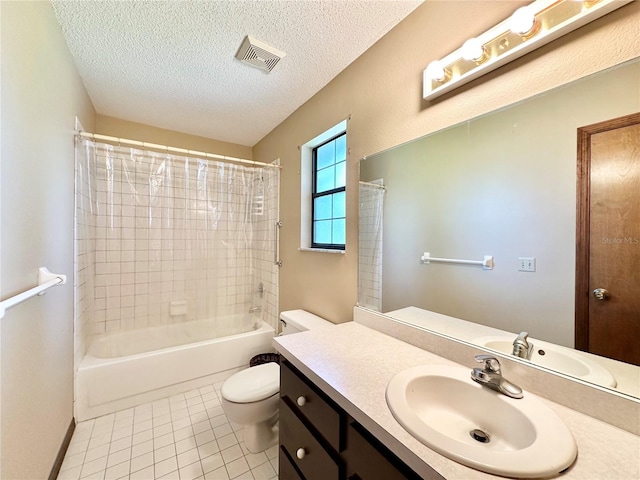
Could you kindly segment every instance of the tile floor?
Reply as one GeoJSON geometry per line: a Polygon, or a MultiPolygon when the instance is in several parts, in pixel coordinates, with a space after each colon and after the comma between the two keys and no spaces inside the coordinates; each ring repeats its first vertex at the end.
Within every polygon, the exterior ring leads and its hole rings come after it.
{"type": "Polygon", "coordinates": [[[101,480],[156,480],[226,480],[230,479],[277,480],[278,465],[277,446],[255,455],[247,451],[242,440],[242,427],[229,422],[222,409],[219,398],[220,383],[84,422],[78,423],[57,480],[78,480],[82,479],[101,480]]]}

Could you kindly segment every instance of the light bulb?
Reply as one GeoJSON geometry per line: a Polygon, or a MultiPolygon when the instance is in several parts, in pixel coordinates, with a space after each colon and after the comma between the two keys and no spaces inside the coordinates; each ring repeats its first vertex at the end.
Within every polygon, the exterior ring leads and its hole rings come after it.
{"type": "Polygon", "coordinates": [[[485,60],[487,54],[485,49],[483,45],[479,40],[475,38],[471,38],[464,43],[461,50],[462,52],[462,56],[465,60],[474,61],[479,63],[485,60]]]}
{"type": "Polygon", "coordinates": [[[529,34],[534,28],[536,24],[535,16],[532,10],[527,7],[523,7],[516,10],[509,19],[509,27],[512,32],[523,36],[529,34]]]}
{"type": "Polygon", "coordinates": [[[450,75],[439,60],[435,60],[428,64],[426,71],[428,77],[435,81],[439,82],[443,82],[447,81],[450,75]]]}

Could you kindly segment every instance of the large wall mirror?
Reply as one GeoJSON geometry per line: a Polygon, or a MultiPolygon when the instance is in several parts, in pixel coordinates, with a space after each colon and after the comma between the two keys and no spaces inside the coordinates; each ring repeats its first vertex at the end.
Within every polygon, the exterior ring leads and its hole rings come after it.
{"type": "MultiPolygon", "coordinates": [[[[640,397],[640,366],[575,350],[575,320],[577,131],[581,127],[640,112],[640,60],[635,60],[519,103],[363,159],[360,164],[360,244],[358,305],[510,355],[520,333],[528,332],[528,361],[625,394],[640,397]],[[475,265],[420,261],[426,251],[433,257],[482,261],[485,255],[492,255],[495,264],[491,270],[475,265]]],[[[640,238],[640,225],[633,221],[625,225],[624,238],[640,238]]],[[[640,244],[628,243],[636,262],[640,262],[640,244]]],[[[640,296],[640,274],[631,280],[640,296]]],[[[629,311],[640,327],[640,311],[629,311]]]]}

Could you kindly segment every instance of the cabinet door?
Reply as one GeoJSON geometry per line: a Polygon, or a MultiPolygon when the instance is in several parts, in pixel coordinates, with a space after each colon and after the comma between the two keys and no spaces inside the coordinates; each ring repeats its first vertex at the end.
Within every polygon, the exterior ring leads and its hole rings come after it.
{"type": "Polygon", "coordinates": [[[281,398],[280,403],[280,429],[279,433],[281,446],[298,469],[307,480],[338,480],[340,472],[339,466],[336,462],[322,446],[285,402],[281,398]]]}
{"type": "MultiPolygon", "coordinates": [[[[422,480],[422,477],[414,472],[361,426],[353,420],[347,428],[347,446],[345,454],[347,465],[347,480],[422,480]]],[[[443,479],[440,475],[434,472],[434,476],[425,477],[431,479],[443,479]]]]}

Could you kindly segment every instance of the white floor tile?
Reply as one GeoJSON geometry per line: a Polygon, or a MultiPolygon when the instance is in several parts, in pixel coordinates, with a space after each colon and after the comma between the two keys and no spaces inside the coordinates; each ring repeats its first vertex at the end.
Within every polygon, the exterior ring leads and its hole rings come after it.
{"type": "Polygon", "coordinates": [[[105,480],[117,480],[129,476],[130,461],[126,461],[115,465],[106,469],[105,480]]]}
{"type": "Polygon", "coordinates": [[[227,464],[239,458],[243,457],[243,453],[239,445],[235,445],[221,451],[222,456],[226,464],[227,464]]]}
{"type": "Polygon", "coordinates": [[[278,445],[257,454],[249,453],[242,441],[243,426],[228,421],[219,401],[219,384],[205,387],[77,424],[57,480],[277,480],[278,460],[278,445]]]}
{"type": "Polygon", "coordinates": [[[205,480],[229,480],[229,477],[226,469],[224,466],[206,474],[205,475],[205,480]]]}
{"type": "Polygon", "coordinates": [[[175,442],[176,449],[176,453],[179,454],[187,451],[197,447],[196,441],[194,436],[191,436],[181,440],[175,442]]]}
{"type": "Polygon", "coordinates": [[[147,453],[152,452],[154,448],[153,444],[153,440],[148,440],[148,441],[135,445],[133,445],[131,453],[131,457],[134,458],[147,453]]]}
{"type": "Polygon", "coordinates": [[[154,466],[152,465],[148,467],[139,471],[131,473],[129,477],[130,479],[131,480],[147,480],[154,479],[155,477],[154,470],[154,466]]]}
{"type": "Polygon", "coordinates": [[[128,449],[123,449],[109,454],[107,462],[107,468],[111,467],[130,460],[131,456],[131,448],[126,448],[128,449]]]}
{"type": "Polygon", "coordinates": [[[176,451],[175,444],[172,443],[170,444],[154,450],[154,463],[158,463],[167,459],[171,457],[176,457],[176,451]]]}
{"type": "Polygon", "coordinates": [[[211,430],[212,428],[209,422],[208,418],[198,423],[194,423],[194,417],[191,417],[192,427],[195,435],[208,430],[211,430]]]}
{"type": "Polygon", "coordinates": [[[216,439],[215,438],[213,431],[209,429],[195,435],[195,439],[198,446],[208,443],[216,439]]]}
{"type": "Polygon", "coordinates": [[[203,475],[202,467],[199,461],[179,469],[180,479],[183,480],[193,480],[203,475]]]}
{"type": "Polygon", "coordinates": [[[157,449],[171,444],[171,445],[175,443],[174,438],[174,436],[172,432],[157,437],[153,439],[154,445],[154,449],[157,449]]]}
{"type": "Polygon", "coordinates": [[[171,456],[159,462],[156,462],[155,467],[155,474],[156,478],[164,476],[172,472],[178,472],[178,467],[177,460],[175,456],[171,456]]]}
{"type": "Polygon", "coordinates": [[[82,470],[80,474],[80,478],[84,478],[90,475],[96,474],[96,473],[104,470],[106,466],[107,461],[107,457],[105,456],[89,462],[83,464],[82,470]]]}
{"type": "Polygon", "coordinates": [[[207,457],[201,460],[201,464],[203,468],[203,471],[205,474],[224,466],[224,462],[220,453],[218,453],[207,457]]]}
{"type": "Polygon", "coordinates": [[[214,454],[219,453],[220,449],[216,441],[212,441],[199,446],[198,445],[198,450],[201,460],[209,456],[214,454]]]}
{"type": "Polygon", "coordinates": [[[153,439],[153,435],[151,430],[146,430],[146,431],[138,433],[134,433],[132,437],[132,444],[135,445],[148,441],[153,439]]]}
{"type": "Polygon", "coordinates": [[[137,471],[142,470],[152,465],[153,465],[153,452],[148,453],[132,459],[131,462],[131,466],[130,470],[132,473],[137,471]]]}
{"type": "Polygon", "coordinates": [[[82,466],[84,462],[85,452],[75,454],[71,454],[68,451],[67,453],[61,467],[61,471],[67,470],[78,466],[82,466]]]}
{"type": "Polygon", "coordinates": [[[200,458],[197,449],[193,449],[186,452],[180,453],[182,454],[177,455],[178,465],[181,468],[200,460],[200,458]]]}
{"type": "Polygon", "coordinates": [[[75,467],[66,469],[61,471],[58,476],[56,480],[77,480],[80,478],[80,474],[82,469],[82,465],[80,465],[75,467]]]}
{"type": "Polygon", "coordinates": [[[232,446],[238,444],[237,438],[234,434],[230,434],[223,437],[217,439],[218,444],[221,450],[223,450],[232,446]]]}
{"type": "Polygon", "coordinates": [[[248,463],[250,468],[253,469],[258,466],[263,464],[268,461],[268,456],[263,452],[259,452],[261,453],[253,454],[254,453],[245,454],[245,457],[248,463]]]}
{"type": "Polygon", "coordinates": [[[213,431],[215,435],[216,438],[222,437],[231,433],[233,433],[233,431],[230,424],[227,423],[220,426],[214,428],[213,431]]]}
{"type": "Polygon", "coordinates": [[[110,445],[110,453],[116,452],[120,450],[127,449],[131,447],[132,447],[132,437],[125,437],[111,442],[110,445]]]}
{"type": "Polygon", "coordinates": [[[243,456],[231,462],[225,462],[225,465],[229,474],[229,477],[232,479],[236,477],[249,471],[250,469],[247,462],[243,456]]]}
{"type": "Polygon", "coordinates": [[[251,469],[253,475],[256,480],[268,480],[275,476],[276,472],[270,463],[268,461],[256,467],[251,469]]]}

